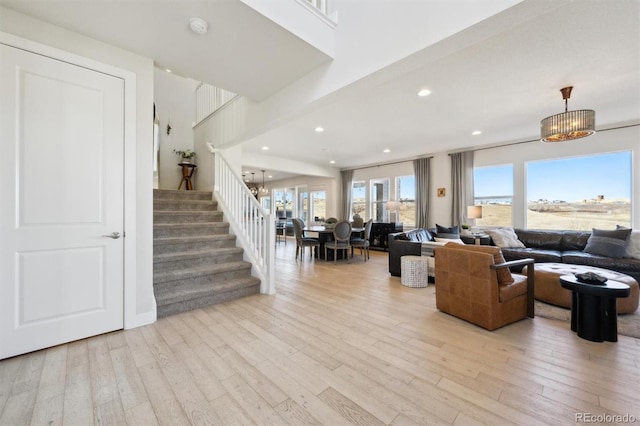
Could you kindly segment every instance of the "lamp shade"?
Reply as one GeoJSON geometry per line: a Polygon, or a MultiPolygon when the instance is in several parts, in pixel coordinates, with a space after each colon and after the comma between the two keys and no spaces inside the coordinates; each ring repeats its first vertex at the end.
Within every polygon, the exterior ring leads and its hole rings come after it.
{"type": "Polygon", "coordinates": [[[540,125],[541,129],[541,141],[546,142],[560,142],[577,139],[589,136],[595,133],[595,111],[591,110],[575,110],[553,115],[542,120],[540,125]]]}
{"type": "Polygon", "coordinates": [[[467,209],[467,218],[472,219],[481,219],[482,217],[482,206],[477,206],[473,205],[475,206],[468,206],[467,209]]]}
{"type": "Polygon", "coordinates": [[[544,118],[540,123],[541,142],[561,142],[583,138],[591,135],[595,133],[595,111],[591,110],[580,110],[568,111],[568,103],[573,87],[570,86],[560,89],[565,103],[565,112],[544,118]]]}

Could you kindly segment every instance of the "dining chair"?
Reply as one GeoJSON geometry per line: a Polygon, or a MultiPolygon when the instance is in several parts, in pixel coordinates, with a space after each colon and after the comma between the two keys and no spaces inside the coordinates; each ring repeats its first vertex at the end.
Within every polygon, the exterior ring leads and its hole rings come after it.
{"type": "Polygon", "coordinates": [[[354,214],[353,217],[352,222],[352,226],[355,228],[360,228],[364,227],[364,221],[362,217],[357,214],[354,214]]]}
{"type": "Polygon", "coordinates": [[[300,254],[300,260],[303,260],[305,246],[310,248],[310,257],[313,257],[313,247],[319,248],[320,244],[319,240],[316,238],[304,237],[303,232],[303,224],[302,220],[293,217],[292,221],[294,229],[294,233],[296,241],[296,261],[298,258],[298,254],[300,254]]]}
{"type": "Polygon", "coordinates": [[[276,243],[279,243],[281,236],[284,241],[286,246],[287,239],[286,241],[286,221],[284,220],[277,220],[275,226],[276,243]]]}
{"type": "Polygon", "coordinates": [[[332,249],[334,252],[334,263],[336,263],[338,252],[338,250],[344,250],[346,259],[349,263],[349,249],[351,248],[350,241],[352,226],[350,222],[345,220],[343,220],[336,223],[333,229],[333,241],[326,242],[324,245],[325,249],[325,261],[328,261],[327,253],[327,249],[332,249]]]}
{"type": "Polygon", "coordinates": [[[373,219],[369,219],[365,224],[364,231],[362,237],[353,237],[350,239],[352,258],[354,248],[360,248],[361,252],[363,255],[365,262],[369,259],[370,237],[373,219]]]}

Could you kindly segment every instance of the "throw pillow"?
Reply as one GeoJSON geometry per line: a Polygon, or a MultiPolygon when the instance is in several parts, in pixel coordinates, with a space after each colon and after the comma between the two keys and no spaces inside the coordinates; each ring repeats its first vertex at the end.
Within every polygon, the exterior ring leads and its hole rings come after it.
{"type": "MultiPolygon", "coordinates": [[[[632,230],[628,240],[624,257],[629,258],[640,259],[640,230],[632,230]]],[[[616,229],[627,229],[629,228],[617,225],[616,229]]]]}
{"type": "Polygon", "coordinates": [[[458,239],[449,238],[445,238],[435,237],[435,241],[438,242],[444,243],[448,243],[465,244],[461,239],[457,238],[458,239]]]}
{"type": "Polygon", "coordinates": [[[503,248],[524,248],[526,247],[518,238],[513,228],[500,228],[496,229],[486,229],[483,231],[491,237],[493,242],[496,246],[503,248]]]}
{"type": "MultiPolygon", "coordinates": [[[[500,248],[493,246],[487,246],[467,245],[459,246],[456,244],[447,244],[448,249],[449,248],[460,250],[472,251],[492,254],[494,258],[494,264],[500,264],[505,263],[505,259],[500,248]]],[[[512,284],[514,280],[509,268],[505,267],[503,268],[497,268],[496,273],[498,284],[512,284]]]]}
{"type": "Polygon", "coordinates": [[[593,228],[592,233],[587,242],[584,252],[592,254],[596,254],[614,258],[621,258],[625,256],[626,244],[632,230],[630,229],[602,230],[593,228]]]}
{"type": "Polygon", "coordinates": [[[441,238],[452,239],[458,239],[460,236],[459,228],[457,225],[452,227],[446,227],[436,224],[437,233],[437,237],[441,238]]]}

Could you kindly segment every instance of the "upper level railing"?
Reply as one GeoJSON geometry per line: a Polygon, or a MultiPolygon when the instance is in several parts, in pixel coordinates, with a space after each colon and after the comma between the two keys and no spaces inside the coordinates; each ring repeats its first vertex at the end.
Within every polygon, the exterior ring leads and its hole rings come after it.
{"type": "Polygon", "coordinates": [[[324,14],[326,15],[327,13],[327,0],[304,0],[320,11],[324,14]]]}
{"type": "Polygon", "coordinates": [[[196,124],[198,124],[228,102],[237,96],[235,93],[210,85],[202,82],[196,89],[196,124]]]}
{"type": "Polygon", "coordinates": [[[216,149],[208,142],[207,147],[214,157],[214,195],[219,207],[223,211],[225,218],[240,244],[244,248],[245,254],[253,266],[253,271],[261,280],[260,292],[264,294],[275,294],[274,270],[275,222],[270,214],[265,210],[251,193],[240,175],[232,169],[220,150],[216,149]]]}

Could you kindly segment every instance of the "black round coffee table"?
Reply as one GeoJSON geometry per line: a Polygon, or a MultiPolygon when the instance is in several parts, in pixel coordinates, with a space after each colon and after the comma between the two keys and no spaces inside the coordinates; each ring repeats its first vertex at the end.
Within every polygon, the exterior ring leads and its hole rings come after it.
{"type": "Polygon", "coordinates": [[[608,341],[617,342],[617,313],[616,298],[628,297],[630,293],[630,287],[626,284],[611,280],[599,285],[580,282],[574,275],[564,275],[559,278],[561,286],[572,291],[571,326],[572,331],[576,331],[579,337],[596,342],[608,341]]]}

